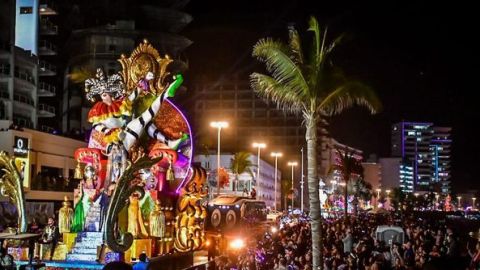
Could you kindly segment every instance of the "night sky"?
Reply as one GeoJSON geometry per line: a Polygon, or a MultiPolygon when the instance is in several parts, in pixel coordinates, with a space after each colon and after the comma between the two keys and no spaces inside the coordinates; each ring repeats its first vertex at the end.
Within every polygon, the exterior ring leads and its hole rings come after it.
{"type": "Polygon", "coordinates": [[[214,82],[224,80],[236,73],[246,77],[253,70],[263,72],[263,68],[251,56],[252,47],[260,37],[272,37],[287,40],[287,24],[295,24],[300,33],[305,33],[308,15],[315,15],[322,25],[328,25],[331,35],[345,33],[349,39],[335,52],[334,63],[340,67],[352,78],[360,80],[374,88],[383,102],[384,111],[371,117],[364,109],[354,108],[339,116],[331,118],[329,131],[341,142],[364,150],[366,158],[371,152],[385,158],[390,155],[390,125],[401,120],[434,122],[437,126],[451,126],[453,137],[452,185],[455,191],[480,188],[475,172],[480,148],[474,138],[476,127],[480,119],[475,97],[479,87],[478,51],[480,47],[477,28],[480,24],[473,4],[462,5],[458,2],[394,1],[358,1],[354,4],[343,1],[313,1],[208,1],[191,1],[184,10],[193,16],[194,20],[182,33],[195,43],[187,50],[190,68],[188,76],[193,80],[199,76],[207,77],[214,82]]]}

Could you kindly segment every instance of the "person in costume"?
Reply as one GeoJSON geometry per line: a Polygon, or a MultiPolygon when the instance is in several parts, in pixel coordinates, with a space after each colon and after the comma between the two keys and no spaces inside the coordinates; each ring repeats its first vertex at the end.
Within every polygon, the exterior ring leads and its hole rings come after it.
{"type": "Polygon", "coordinates": [[[143,219],[141,211],[139,204],[139,198],[137,193],[135,193],[130,196],[129,201],[130,202],[128,208],[128,226],[127,231],[132,234],[134,238],[143,238],[147,236],[148,236],[147,230],[146,229],[144,225],[143,219]]]}
{"type": "Polygon", "coordinates": [[[84,207],[84,203],[83,202],[84,198],[83,183],[79,183],[79,193],[75,194],[74,197],[75,202],[74,215],[72,224],[71,228],[71,232],[79,232],[83,231],[85,215],[84,207]]]}
{"type": "Polygon", "coordinates": [[[155,206],[154,211],[152,211],[149,218],[150,236],[162,238],[165,236],[165,228],[166,230],[165,223],[165,215],[161,207],[161,203],[158,199],[155,203],[155,206]]]}

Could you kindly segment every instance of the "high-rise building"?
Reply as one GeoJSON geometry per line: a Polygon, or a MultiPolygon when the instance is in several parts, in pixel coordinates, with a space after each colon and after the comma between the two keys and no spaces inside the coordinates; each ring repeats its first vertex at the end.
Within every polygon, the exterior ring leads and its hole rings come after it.
{"type": "Polygon", "coordinates": [[[400,122],[392,125],[392,156],[401,158],[400,175],[400,186],[405,192],[422,191],[440,191],[444,193],[449,193],[450,163],[450,134],[451,128],[436,127],[431,123],[400,122]]]}
{"type": "Polygon", "coordinates": [[[50,78],[56,74],[56,67],[43,60],[54,57],[57,53],[56,48],[47,36],[54,36],[57,31],[45,28],[46,16],[56,15],[55,11],[51,6],[41,3],[37,0],[20,0],[16,1],[1,1],[0,9],[2,20],[0,24],[0,44],[0,119],[10,120],[17,125],[29,128],[34,128],[46,131],[53,131],[52,125],[43,125],[44,119],[55,117],[55,107],[45,103],[45,97],[55,96],[55,82],[50,78]]]}

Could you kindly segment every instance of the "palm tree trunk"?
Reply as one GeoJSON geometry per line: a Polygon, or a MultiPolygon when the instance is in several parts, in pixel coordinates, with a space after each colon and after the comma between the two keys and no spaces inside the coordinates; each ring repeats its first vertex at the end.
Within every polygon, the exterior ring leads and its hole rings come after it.
{"type": "Polygon", "coordinates": [[[312,245],[313,269],[323,269],[323,256],[322,252],[323,246],[322,240],[321,215],[321,207],[319,197],[319,182],[317,168],[317,133],[316,135],[317,127],[317,123],[315,118],[311,116],[307,116],[306,123],[307,161],[308,171],[307,178],[308,176],[308,186],[310,209],[312,236],[312,245]]]}

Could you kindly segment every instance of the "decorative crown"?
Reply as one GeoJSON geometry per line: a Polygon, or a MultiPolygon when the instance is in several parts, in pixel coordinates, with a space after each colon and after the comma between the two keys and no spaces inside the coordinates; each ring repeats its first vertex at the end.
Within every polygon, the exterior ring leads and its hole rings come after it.
{"type": "Polygon", "coordinates": [[[96,78],[90,78],[85,81],[85,90],[87,99],[92,102],[96,102],[96,96],[103,93],[107,93],[111,95],[113,99],[117,99],[123,96],[124,88],[124,84],[122,78],[119,74],[114,74],[110,76],[106,77],[103,70],[101,68],[97,68],[96,78]]]}

